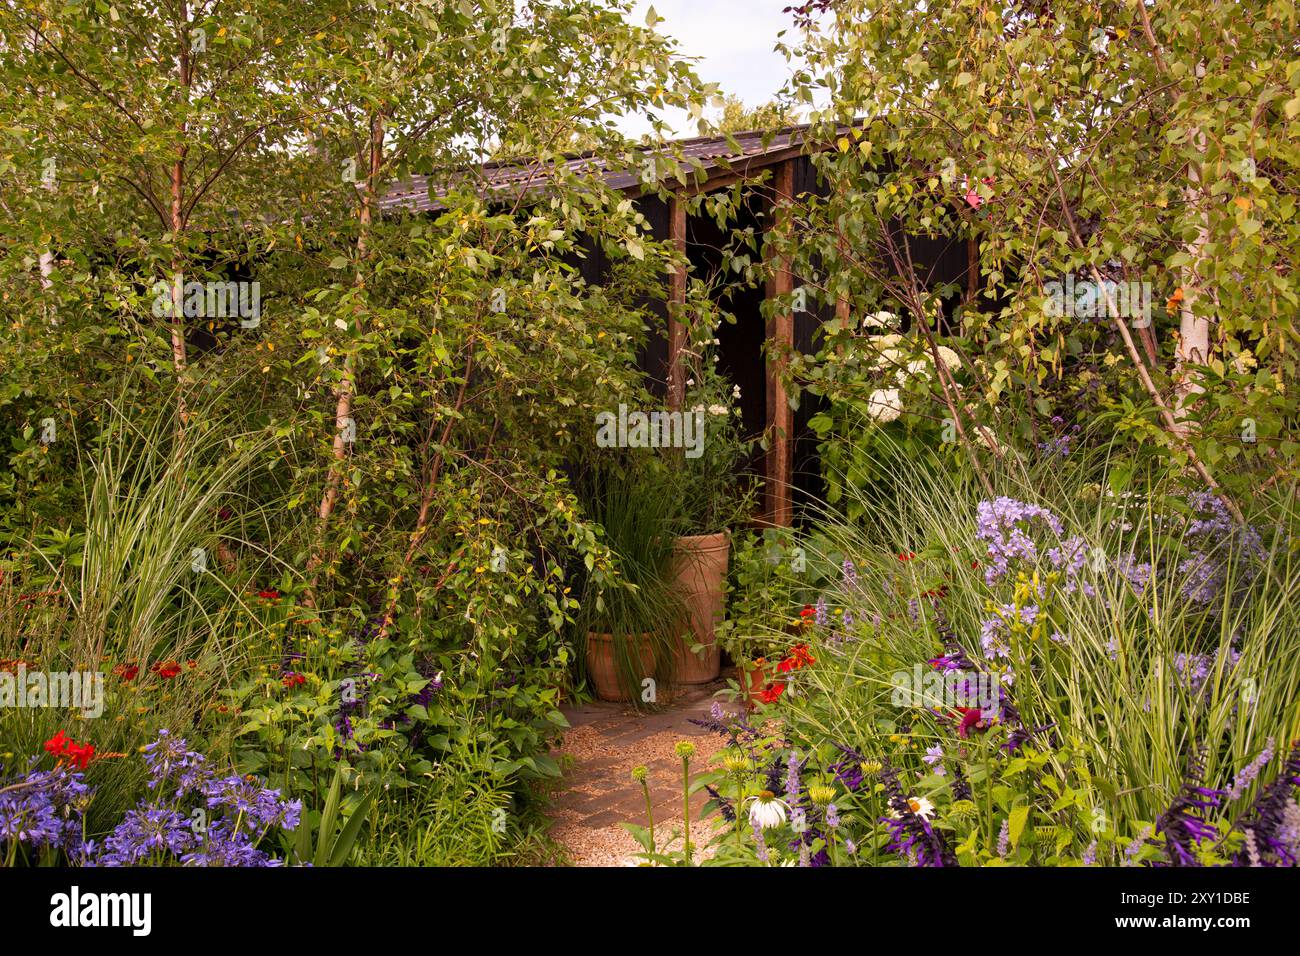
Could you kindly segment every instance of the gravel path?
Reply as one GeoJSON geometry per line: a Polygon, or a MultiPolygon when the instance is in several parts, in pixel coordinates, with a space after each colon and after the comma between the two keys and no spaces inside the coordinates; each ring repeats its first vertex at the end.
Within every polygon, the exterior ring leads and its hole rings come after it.
{"type": "MultiPolygon", "coordinates": [[[[657,837],[661,849],[674,830],[677,835],[672,848],[681,849],[682,809],[681,762],[674,752],[675,743],[689,738],[697,747],[691,768],[700,771],[707,769],[710,756],[725,744],[723,738],[689,721],[708,716],[716,692],[727,686],[722,682],[678,689],[662,711],[640,714],[628,705],[596,702],[564,709],[571,726],[558,753],[572,757],[572,764],[564,779],[565,790],[556,795],[550,812],[554,825],[549,833],[567,852],[571,866],[637,866],[640,846],[620,824],[625,822],[646,826],[646,807],[640,785],[630,777],[635,766],[647,766],[657,837]]],[[[692,846],[704,847],[713,836],[715,818],[699,819],[709,795],[702,791],[692,796],[692,846]]]]}

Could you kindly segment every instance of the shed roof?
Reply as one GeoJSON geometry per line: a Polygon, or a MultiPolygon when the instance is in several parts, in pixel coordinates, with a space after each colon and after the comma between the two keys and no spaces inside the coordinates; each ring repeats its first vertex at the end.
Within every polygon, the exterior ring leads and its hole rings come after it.
{"type": "MultiPolygon", "coordinates": [[[[725,135],[697,137],[669,141],[668,147],[656,151],[667,157],[680,157],[690,168],[686,170],[688,179],[697,167],[706,182],[735,175],[745,175],[804,151],[809,144],[806,139],[809,126],[805,124],[767,131],[758,130],[733,133],[730,142],[725,135]]],[[[560,162],[528,160],[513,162],[490,162],[477,167],[473,174],[481,193],[501,193],[509,197],[520,191],[543,190],[547,181],[562,169],[574,175],[598,175],[608,187],[629,192],[641,190],[640,172],[636,164],[612,163],[589,152],[566,157],[560,162]]],[[[439,189],[441,183],[429,176],[415,175],[391,184],[379,204],[381,211],[435,211],[442,208],[439,189]]],[[[630,151],[632,156],[654,153],[646,147],[633,146],[630,151]]]]}

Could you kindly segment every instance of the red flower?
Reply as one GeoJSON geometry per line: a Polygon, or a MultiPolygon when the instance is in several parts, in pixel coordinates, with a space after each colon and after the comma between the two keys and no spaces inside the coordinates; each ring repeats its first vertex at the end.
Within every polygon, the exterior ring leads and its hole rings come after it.
{"type": "Polygon", "coordinates": [[[800,617],[806,620],[807,619],[815,617],[816,611],[812,605],[806,605],[800,612],[800,617]]]}
{"type": "Polygon", "coordinates": [[[305,676],[299,673],[289,672],[282,679],[282,685],[287,688],[299,686],[306,682],[305,676]]]}
{"type": "Polygon", "coordinates": [[[66,736],[64,731],[60,730],[55,736],[45,742],[44,747],[45,751],[53,755],[61,757],[65,755],[71,742],[66,736]]]}
{"type": "Polygon", "coordinates": [[[172,679],[181,673],[181,667],[176,661],[169,661],[162,664],[156,664],[151,667],[151,671],[157,675],[165,679],[172,679]]]}
{"type": "Polygon", "coordinates": [[[957,732],[959,737],[968,738],[970,729],[974,729],[984,732],[991,724],[993,720],[984,718],[980,708],[958,708],[962,716],[957,732]]]}
{"type": "Polygon", "coordinates": [[[780,697],[786,687],[783,682],[768,683],[759,694],[759,698],[763,703],[768,704],[772,703],[780,697]]]}
{"type": "Polygon", "coordinates": [[[95,756],[95,747],[90,744],[77,744],[73,743],[68,746],[66,755],[71,766],[79,770],[84,770],[95,756]]]}
{"type": "Polygon", "coordinates": [[[66,760],[68,764],[79,770],[84,770],[94,757],[96,748],[90,744],[78,744],[67,737],[65,732],[60,730],[54,737],[44,743],[44,749],[49,753],[59,758],[60,765],[66,760]]]}
{"type": "Polygon", "coordinates": [[[278,590],[270,589],[268,590],[261,590],[257,592],[257,597],[268,600],[277,600],[282,596],[278,590]]]}
{"type": "Polygon", "coordinates": [[[131,682],[138,676],[139,670],[138,665],[133,665],[119,664],[113,668],[113,673],[119,676],[125,682],[131,682]]]}
{"type": "Polygon", "coordinates": [[[917,556],[912,552],[903,552],[896,555],[897,559],[902,562],[907,562],[912,560],[917,556]]]}

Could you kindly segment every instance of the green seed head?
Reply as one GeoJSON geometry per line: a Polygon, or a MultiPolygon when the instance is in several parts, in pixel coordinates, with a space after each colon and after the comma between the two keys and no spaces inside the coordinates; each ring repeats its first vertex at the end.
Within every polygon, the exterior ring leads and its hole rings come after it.
{"type": "Polygon", "coordinates": [[[821,784],[815,784],[808,787],[808,793],[814,803],[820,806],[826,806],[835,798],[835,791],[832,787],[821,784]]]}
{"type": "Polygon", "coordinates": [[[752,762],[743,754],[731,751],[724,754],[722,763],[725,771],[729,774],[740,776],[748,772],[752,769],[752,762]]]}

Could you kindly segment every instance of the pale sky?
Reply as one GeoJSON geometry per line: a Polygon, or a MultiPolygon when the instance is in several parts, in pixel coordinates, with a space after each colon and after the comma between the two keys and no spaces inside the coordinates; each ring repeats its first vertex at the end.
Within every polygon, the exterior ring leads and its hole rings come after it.
{"type": "MultiPolygon", "coordinates": [[[[661,20],[654,28],[660,33],[677,39],[681,56],[695,59],[695,70],[703,81],[720,83],[721,93],[739,96],[749,106],[757,106],[773,98],[783,85],[790,72],[790,66],[783,55],[772,50],[781,30],[787,30],[786,41],[792,43],[795,37],[790,15],[781,12],[793,0],[653,0],[637,0],[632,17],[633,22],[644,23],[647,10],[652,4],[661,20]]],[[[670,117],[678,135],[694,135],[698,132],[684,114],[670,117]]],[[[619,126],[629,135],[638,135],[647,131],[646,125],[624,120],[619,126]]]]}

